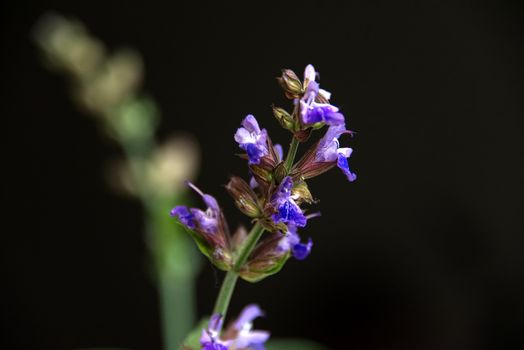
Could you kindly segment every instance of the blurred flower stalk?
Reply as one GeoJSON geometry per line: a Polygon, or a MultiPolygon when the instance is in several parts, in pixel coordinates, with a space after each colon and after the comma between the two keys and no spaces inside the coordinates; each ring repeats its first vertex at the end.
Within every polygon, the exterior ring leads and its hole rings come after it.
{"type": "Polygon", "coordinates": [[[34,37],[44,56],[46,64],[52,69],[69,77],[74,100],[93,117],[104,133],[120,145],[125,158],[116,162],[110,171],[110,181],[120,192],[137,197],[141,202],[145,212],[146,238],[154,263],[161,305],[165,350],[177,350],[185,337],[195,323],[194,282],[200,266],[199,257],[192,243],[182,227],[173,225],[171,219],[165,215],[173,206],[185,201],[186,188],[183,181],[195,177],[199,161],[199,154],[196,143],[189,136],[174,136],[160,145],[156,141],[155,134],[159,120],[159,110],[154,101],[139,91],[143,76],[143,66],[141,58],[137,52],[124,48],[109,55],[100,40],[90,35],[80,22],[53,14],[47,14],[41,18],[34,29],[34,37]]]}

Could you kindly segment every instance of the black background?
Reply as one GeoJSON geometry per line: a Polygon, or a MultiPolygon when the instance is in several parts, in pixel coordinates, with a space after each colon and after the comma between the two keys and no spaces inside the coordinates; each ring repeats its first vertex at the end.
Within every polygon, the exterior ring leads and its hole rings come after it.
{"type": "MultiPolygon", "coordinates": [[[[125,44],[141,51],[146,65],[145,90],[155,97],[162,108],[161,140],[175,130],[187,130],[200,140],[204,159],[197,185],[219,198],[232,225],[247,221],[239,215],[222,187],[230,174],[246,175],[244,163],[233,155],[237,150],[232,136],[243,116],[252,112],[276,140],[286,145],[288,138],[271,117],[270,105],[287,103],[274,79],[284,67],[301,73],[305,65],[312,62],[321,74],[321,86],[333,92],[333,103],[341,107],[351,129],[359,133],[349,144],[355,151],[349,162],[360,178],[350,185],[337,170],[310,182],[324,217],[313,221],[303,233],[316,241],[312,255],[304,262],[290,261],[279,275],[254,285],[242,283],[234,294],[232,315],[249,302],[259,302],[269,315],[256,325],[271,330],[274,336],[305,336],[338,349],[503,349],[523,343],[524,301],[523,291],[522,152],[522,2],[425,2],[370,1],[274,3],[176,2],[156,3],[50,1],[2,5],[2,86],[1,120],[3,133],[4,217],[2,228],[2,337],[8,349],[63,349],[110,345],[141,349],[161,349],[161,340],[156,291],[148,275],[147,251],[143,241],[140,204],[113,194],[104,181],[104,168],[121,150],[98,132],[96,125],[71,102],[65,79],[45,69],[30,39],[30,28],[44,11],[53,10],[79,18],[112,49],[125,44]]],[[[222,276],[206,264],[198,282],[199,314],[209,313],[222,276]]]]}

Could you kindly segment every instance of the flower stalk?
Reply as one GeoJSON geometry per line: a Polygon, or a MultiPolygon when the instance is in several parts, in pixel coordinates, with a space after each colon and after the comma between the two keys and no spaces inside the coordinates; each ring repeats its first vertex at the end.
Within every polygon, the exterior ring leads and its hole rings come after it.
{"type": "Polygon", "coordinates": [[[286,97],[294,101],[293,113],[288,113],[285,109],[273,106],[273,114],[282,127],[293,134],[287,155],[284,159],[282,146],[272,141],[267,130],[261,126],[253,115],[249,114],[243,119],[233,138],[243,152],[237,155],[247,162],[251,179],[247,181],[237,176],[232,176],[225,187],[238,209],[255,222],[249,234],[241,225],[232,235],[223,211],[215,198],[201,190],[192,183],[187,184],[201,197],[206,209],[177,206],[171,210],[171,215],[188,230],[201,251],[217,268],[227,271],[216,300],[213,312],[206,327],[199,326],[200,338],[192,337],[185,342],[184,349],[219,350],[243,350],[264,348],[264,344],[269,337],[269,332],[252,329],[252,321],[264,314],[256,304],[246,307],[237,320],[224,330],[222,328],[235,287],[239,278],[254,284],[279,272],[290,257],[300,260],[307,258],[311,252],[314,241],[310,238],[303,242],[297,232],[306,226],[309,219],[320,216],[320,213],[306,214],[309,209],[302,206],[316,203],[308,187],[306,180],[317,176],[336,166],[340,169],[350,182],[356,180],[356,175],[351,171],[347,160],[353,152],[351,148],[341,147],[339,139],[344,134],[353,134],[345,127],[345,119],[338,108],[329,103],[330,93],[320,88],[316,80],[317,74],[312,65],[307,65],[302,82],[290,69],[285,69],[277,80],[284,90],[286,97]],[[327,126],[325,134],[304,153],[299,161],[295,163],[299,144],[307,141],[315,131],[323,128],[327,126]]]}
{"type": "Polygon", "coordinates": [[[213,314],[220,314],[224,319],[239,275],[240,270],[247,260],[247,259],[254,249],[264,230],[264,228],[258,222],[253,226],[244,243],[239,250],[238,255],[234,264],[233,269],[229,270],[226,275],[223,282],[213,310],[213,314]]]}
{"type": "Polygon", "coordinates": [[[289,173],[293,165],[295,159],[299,144],[299,140],[295,137],[293,137],[290,146],[289,152],[287,157],[285,163],[286,172],[289,173]]]}
{"type": "MultiPolygon", "coordinates": [[[[222,285],[214,307],[213,314],[219,314],[225,318],[233,292],[241,269],[246,262],[250,254],[252,253],[264,231],[263,227],[258,221],[251,230],[242,246],[240,248],[232,269],[227,272],[222,285]]],[[[289,172],[292,167],[298,150],[299,142],[294,136],[291,142],[290,148],[285,163],[286,171],[289,172]]]]}

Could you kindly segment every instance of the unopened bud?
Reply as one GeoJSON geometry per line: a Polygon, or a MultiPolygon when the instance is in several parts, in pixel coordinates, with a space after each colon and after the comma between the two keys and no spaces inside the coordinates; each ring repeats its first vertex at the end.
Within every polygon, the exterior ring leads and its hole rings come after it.
{"type": "Polygon", "coordinates": [[[282,239],[285,239],[281,233],[274,233],[258,245],[250,256],[248,262],[240,269],[240,277],[249,282],[257,282],[280,271],[290,256],[289,250],[282,247],[282,239]]]}
{"type": "Polygon", "coordinates": [[[271,172],[263,167],[258,165],[251,165],[250,168],[252,174],[255,178],[258,184],[269,184],[273,178],[271,172]]]}
{"type": "Polygon", "coordinates": [[[288,69],[283,69],[281,77],[276,78],[279,83],[284,90],[287,98],[292,99],[299,98],[303,92],[303,88],[302,84],[300,80],[293,71],[288,69]]]}
{"type": "Polygon", "coordinates": [[[314,202],[314,200],[310,192],[306,183],[306,182],[302,181],[300,182],[295,182],[295,184],[292,190],[292,195],[295,199],[297,202],[299,204],[303,202],[310,204],[314,202]]]}
{"type": "Polygon", "coordinates": [[[285,162],[280,162],[275,168],[273,172],[273,176],[277,183],[280,183],[287,175],[287,170],[285,166],[285,162]]]}
{"type": "Polygon", "coordinates": [[[273,111],[274,115],[279,122],[283,128],[292,131],[294,131],[295,127],[295,122],[292,117],[287,111],[282,108],[276,107],[273,106],[273,111]]]}
{"type": "Polygon", "coordinates": [[[261,216],[261,210],[257,203],[257,196],[248,184],[242,179],[234,176],[229,182],[226,186],[228,192],[234,200],[237,207],[241,211],[248,216],[253,218],[261,216]]]}
{"type": "Polygon", "coordinates": [[[304,74],[304,78],[305,82],[304,83],[306,84],[312,81],[315,81],[316,77],[316,72],[314,68],[311,64],[310,64],[306,66],[304,74]]]}

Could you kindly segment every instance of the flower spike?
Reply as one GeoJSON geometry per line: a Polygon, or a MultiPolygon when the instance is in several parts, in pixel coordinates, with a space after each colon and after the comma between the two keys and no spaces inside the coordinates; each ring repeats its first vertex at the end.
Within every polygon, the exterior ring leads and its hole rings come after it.
{"type": "MultiPolygon", "coordinates": [[[[313,245],[313,239],[301,240],[297,230],[305,227],[309,219],[319,214],[308,214],[305,205],[315,205],[317,201],[310,191],[306,181],[335,167],[339,168],[350,182],[356,180],[356,174],[351,170],[348,160],[353,150],[348,147],[341,147],[339,139],[343,134],[353,134],[346,127],[345,118],[338,108],[330,103],[331,93],[320,88],[318,81],[319,74],[312,65],[306,65],[302,81],[292,70],[284,69],[278,80],[286,96],[294,102],[293,111],[289,112],[282,108],[272,106],[273,114],[283,128],[294,134],[288,153],[284,158],[282,146],[273,143],[266,129],[262,128],[253,115],[247,115],[233,136],[242,152],[239,156],[248,162],[249,182],[233,175],[225,187],[238,209],[256,224],[250,234],[240,225],[234,236],[230,235],[223,213],[214,197],[204,193],[193,184],[187,183],[202,199],[207,208],[202,209],[177,206],[171,212],[190,232],[201,250],[219,268],[235,273],[245,280],[255,282],[278,272],[290,257],[303,261],[310,255],[313,245]],[[303,154],[299,161],[295,162],[298,146],[326,125],[325,134],[303,154]]],[[[230,349],[229,337],[224,337],[217,328],[219,319],[215,316],[215,327],[211,323],[204,335],[206,349],[230,349]]],[[[245,344],[236,342],[235,349],[241,349],[245,344]]],[[[252,307],[253,315],[257,309],[252,307]]]]}

